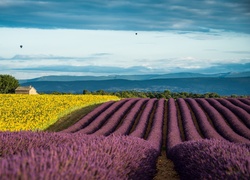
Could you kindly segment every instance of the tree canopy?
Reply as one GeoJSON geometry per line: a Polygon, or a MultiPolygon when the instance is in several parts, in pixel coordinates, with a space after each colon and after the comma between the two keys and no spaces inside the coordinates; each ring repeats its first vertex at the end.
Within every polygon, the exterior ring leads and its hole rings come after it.
{"type": "Polygon", "coordinates": [[[166,90],[162,92],[143,92],[131,90],[125,91],[112,92],[108,92],[103,90],[100,90],[92,92],[87,90],[83,90],[83,94],[103,95],[115,95],[121,98],[133,98],[137,97],[142,98],[159,98],[157,99],[164,98],[168,99],[171,98],[176,98],[174,99],[181,98],[217,98],[222,97],[218,94],[213,92],[210,93],[210,92],[204,94],[200,94],[184,92],[171,92],[170,90],[166,90]]]}
{"type": "Polygon", "coordinates": [[[0,93],[3,94],[14,93],[16,88],[19,86],[19,81],[14,77],[10,75],[1,75],[0,73],[0,93]]]}

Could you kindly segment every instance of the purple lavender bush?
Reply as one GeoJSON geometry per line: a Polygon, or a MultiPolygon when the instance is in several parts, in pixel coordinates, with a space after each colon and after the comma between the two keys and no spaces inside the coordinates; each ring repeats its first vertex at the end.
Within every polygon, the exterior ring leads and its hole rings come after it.
{"type": "Polygon", "coordinates": [[[63,132],[72,133],[84,128],[87,126],[96,118],[104,111],[108,109],[108,108],[116,102],[113,101],[109,101],[105,103],[104,103],[96,108],[92,111],[86,115],[84,117],[74,124],[65,129],[59,132],[63,132]]]}
{"type": "Polygon", "coordinates": [[[184,142],[173,147],[169,152],[169,158],[173,160],[175,167],[179,174],[182,179],[193,179],[191,180],[200,179],[246,179],[250,179],[250,144],[244,143],[233,143],[228,141],[222,140],[214,140],[216,139],[209,140],[205,140],[191,141],[184,142]]]}
{"type": "Polygon", "coordinates": [[[125,99],[118,101],[113,104],[107,109],[97,116],[89,125],[84,128],[83,128],[78,131],[75,132],[78,133],[91,134],[95,132],[103,126],[111,116],[112,115],[120,108],[123,106],[126,101],[129,101],[129,99],[125,99]]]}
{"type": "Polygon", "coordinates": [[[132,132],[128,135],[131,136],[136,137],[143,138],[146,132],[147,126],[149,122],[150,116],[153,111],[154,107],[155,104],[158,100],[154,98],[155,99],[151,99],[147,102],[146,106],[143,111],[141,115],[138,123],[136,127],[133,132],[132,132]]]}
{"type": "Polygon", "coordinates": [[[183,98],[179,98],[176,100],[179,106],[182,121],[185,135],[187,141],[188,140],[197,140],[202,139],[202,138],[194,124],[190,109],[188,107],[184,99],[183,98]]]}
{"type": "Polygon", "coordinates": [[[244,143],[248,143],[250,142],[249,139],[245,138],[242,136],[241,136],[234,131],[233,130],[228,124],[223,117],[207,100],[203,98],[197,98],[196,100],[206,112],[213,123],[215,128],[220,135],[227,140],[232,141],[230,142],[244,143]]]}
{"type": "Polygon", "coordinates": [[[226,99],[228,100],[235,105],[243,109],[249,113],[250,113],[250,108],[249,104],[244,103],[242,100],[243,99],[231,98],[226,99]]]}
{"type": "Polygon", "coordinates": [[[125,116],[138,100],[137,98],[133,98],[131,99],[130,99],[123,104],[121,108],[114,112],[111,116],[102,127],[92,134],[97,135],[102,135],[106,136],[112,133],[123,119],[125,116]]]}
{"type": "Polygon", "coordinates": [[[198,104],[195,99],[190,98],[186,98],[185,100],[190,106],[192,110],[199,125],[199,127],[204,137],[208,139],[221,139],[225,140],[216,130],[209,122],[207,117],[205,113],[201,107],[198,104]]]}
{"type": "Polygon", "coordinates": [[[124,119],[122,123],[113,133],[115,135],[125,135],[129,134],[130,131],[137,117],[140,113],[140,112],[143,108],[145,104],[146,103],[147,103],[149,99],[145,98],[140,98],[133,107],[128,113],[124,119]]]}
{"type": "Polygon", "coordinates": [[[66,133],[30,132],[17,132],[13,133],[9,132],[1,132],[0,137],[1,144],[0,145],[0,180],[19,179],[104,179],[152,179],[156,170],[157,151],[146,141],[136,137],[120,136],[108,136],[110,137],[88,135],[77,133],[70,134],[66,133]]]}
{"type": "Polygon", "coordinates": [[[218,101],[223,105],[226,107],[236,115],[237,115],[242,122],[250,129],[250,114],[246,111],[238,106],[237,106],[229,101],[229,100],[222,98],[216,99],[218,101]]]}
{"type": "MultiPolygon", "coordinates": [[[[248,127],[240,120],[238,118],[233,112],[226,107],[221,104],[218,100],[211,98],[207,98],[206,100],[219,112],[220,112],[223,117],[225,118],[228,123],[232,128],[238,134],[250,140],[250,131],[248,127]]],[[[250,119],[250,114],[248,117],[248,122],[250,119]]]]}
{"type": "Polygon", "coordinates": [[[175,102],[176,101],[172,98],[170,98],[167,103],[168,105],[167,123],[167,143],[166,141],[167,149],[167,155],[171,149],[178,144],[182,143],[182,140],[178,123],[178,117],[177,108],[175,102]]]}
{"type": "Polygon", "coordinates": [[[239,98],[237,99],[248,105],[250,105],[250,98],[239,98]]]}
{"type": "Polygon", "coordinates": [[[156,149],[160,152],[162,146],[163,134],[163,127],[164,115],[165,103],[165,99],[161,98],[161,99],[157,101],[157,106],[154,114],[152,126],[149,134],[147,138],[147,139],[155,148],[156,149]]]}

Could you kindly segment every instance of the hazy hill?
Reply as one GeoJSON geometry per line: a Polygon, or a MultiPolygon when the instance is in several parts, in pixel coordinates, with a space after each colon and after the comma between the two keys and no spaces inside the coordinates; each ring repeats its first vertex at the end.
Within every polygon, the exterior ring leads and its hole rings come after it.
{"type": "MultiPolygon", "coordinates": [[[[167,89],[173,92],[183,92],[202,93],[213,92],[217,93],[221,95],[230,95],[234,94],[241,95],[250,95],[250,77],[227,77],[201,77],[177,78],[159,79],[137,80],[116,79],[104,80],[92,80],[70,81],[42,81],[40,80],[21,83],[21,85],[26,86],[31,85],[35,87],[38,92],[50,93],[54,91],[60,92],[81,93],[85,89],[91,91],[103,90],[108,91],[122,91],[126,90],[149,91],[163,91],[167,89]]],[[[57,76],[53,78],[58,78],[57,76]]]]}
{"type": "Polygon", "coordinates": [[[214,74],[205,74],[197,73],[181,72],[183,73],[178,73],[160,74],[156,74],[136,75],[119,75],[99,76],[45,76],[37,78],[24,80],[19,80],[20,83],[41,81],[82,81],[111,80],[119,79],[130,80],[141,80],[160,79],[179,78],[191,78],[210,77],[222,77],[226,78],[231,77],[250,77],[250,72],[233,72],[214,74]]]}

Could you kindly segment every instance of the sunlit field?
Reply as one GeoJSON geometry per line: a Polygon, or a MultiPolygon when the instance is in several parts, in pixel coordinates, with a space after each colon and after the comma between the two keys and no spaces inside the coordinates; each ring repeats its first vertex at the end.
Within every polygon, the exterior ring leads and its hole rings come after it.
{"type": "Polygon", "coordinates": [[[31,131],[39,130],[43,130],[56,122],[60,118],[68,114],[73,111],[90,105],[97,104],[112,100],[119,100],[119,98],[115,96],[99,95],[27,95],[5,94],[0,94],[0,131],[10,131],[33,130],[31,131]]]}

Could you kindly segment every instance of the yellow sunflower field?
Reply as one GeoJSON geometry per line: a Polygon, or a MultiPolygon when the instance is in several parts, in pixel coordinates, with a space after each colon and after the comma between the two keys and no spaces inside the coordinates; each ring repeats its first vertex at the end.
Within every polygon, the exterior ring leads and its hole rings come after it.
{"type": "Polygon", "coordinates": [[[43,130],[56,122],[60,118],[66,115],[75,110],[91,105],[106,102],[112,100],[119,100],[119,98],[115,96],[105,95],[28,95],[6,94],[0,94],[0,131],[13,131],[30,130],[34,131],[37,130],[43,130]]]}

